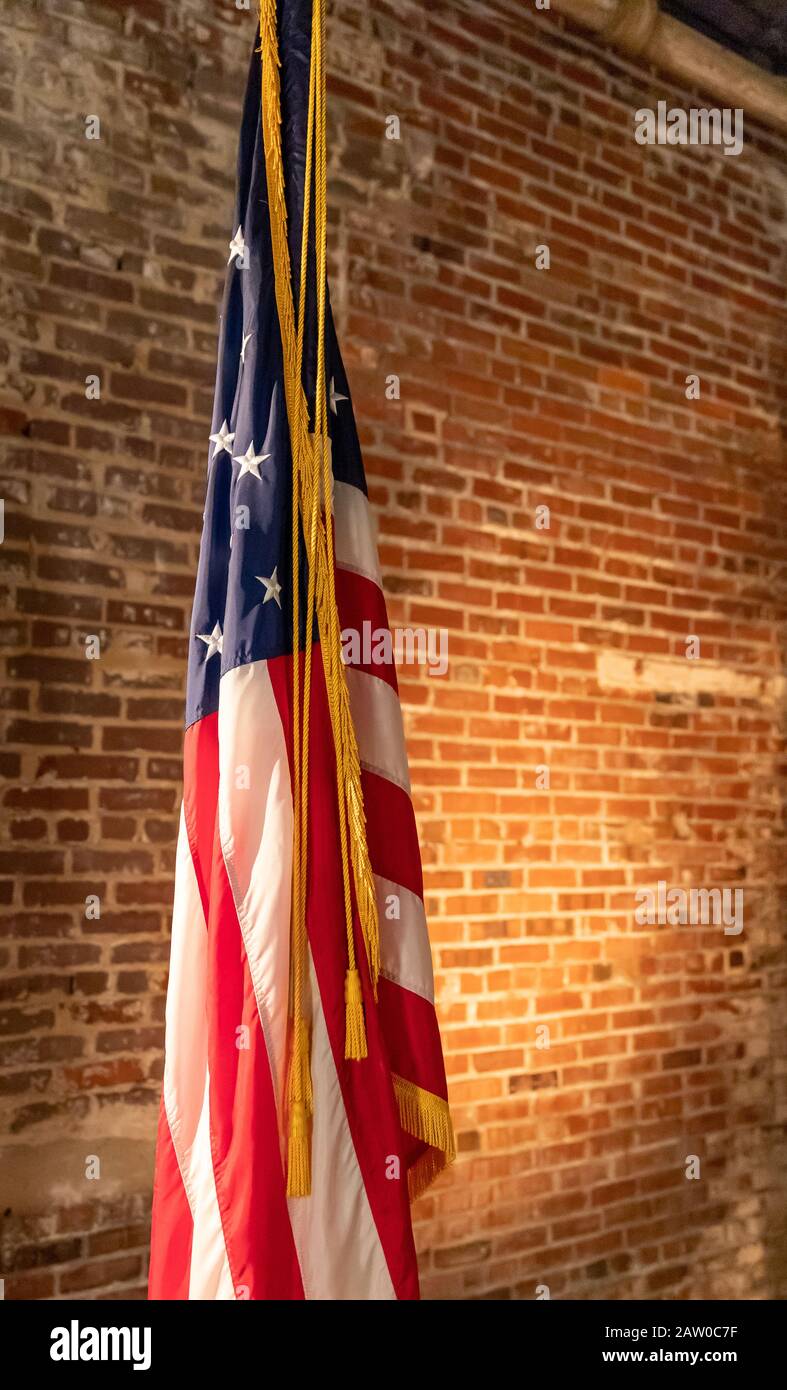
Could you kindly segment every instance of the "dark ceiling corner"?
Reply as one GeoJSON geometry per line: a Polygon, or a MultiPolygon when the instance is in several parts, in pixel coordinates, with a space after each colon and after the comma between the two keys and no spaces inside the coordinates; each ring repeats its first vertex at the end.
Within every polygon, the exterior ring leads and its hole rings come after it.
{"type": "Polygon", "coordinates": [[[660,7],[663,11],[712,39],[727,49],[739,54],[766,71],[782,76],[787,75],[787,0],[661,0],[660,7]]]}

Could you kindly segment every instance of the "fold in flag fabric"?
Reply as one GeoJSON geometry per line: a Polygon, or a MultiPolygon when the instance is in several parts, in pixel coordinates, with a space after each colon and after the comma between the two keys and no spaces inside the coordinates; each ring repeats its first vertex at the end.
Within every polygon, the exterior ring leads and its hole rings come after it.
{"type": "Polygon", "coordinates": [[[177,850],[163,1084],[155,1169],[149,1295],[153,1299],[416,1299],[420,1295],[409,1205],[455,1155],[423,902],[422,875],[394,666],[335,663],[337,631],[388,627],[350,391],[319,271],[324,267],[324,25],[319,0],[263,0],[259,34],[252,55],[239,144],[236,205],[229,240],[202,536],[189,646],[183,801],[177,850]]]}

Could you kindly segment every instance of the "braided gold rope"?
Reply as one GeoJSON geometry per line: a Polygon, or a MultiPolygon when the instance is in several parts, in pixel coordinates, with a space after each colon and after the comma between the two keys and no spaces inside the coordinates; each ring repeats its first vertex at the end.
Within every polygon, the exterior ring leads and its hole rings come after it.
{"type": "MultiPolygon", "coordinates": [[[[310,196],[314,100],[315,62],[311,63],[307,136],[307,167],[298,326],[296,335],[289,269],[289,256],[281,147],[279,63],[275,3],[260,0],[261,112],[277,304],[282,330],[285,399],[290,426],[292,457],[292,625],[293,647],[293,858],[291,919],[290,988],[289,1010],[293,1026],[287,1081],[289,1120],[287,1177],[287,1196],[309,1195],[311,1185],[308,1115],[314,1110],[309,1058],[310,1038],[303,997],[307,958],[305,908],[308,772],[308,722],[301,718],[299,635],[299,562],[301,473],[304,463],[306,403],[301,383],[305,305],[305,272],[308,242],[308,201],[310,196]],[[285,288],[279,269],[286,263],[287,282],[285,288]]],[[[304,701],[307,710],[310,664],[304,673],[304,701]]],[[[310,566],[309,590],[313,603],[314,585],[310,566]]],[[[312,643],[306,641],[307,657],[312,643]]]]}
{"type": "MultiPolygon", "coordinates": [[[[294,796],[293,849],[300,862],[293,884],[291,935],[291,977],[290,1010],[294,1023],[288,1080],[288,1099],[290,1114],[287,1181],[287,1196],[309,1195],[311,1188],[311,1172],[308,1116],[314,1112],[310,1060],[310,1039],[303,998],[308,954],[305,902],[306,896],[308,833],[309,723],[312,645],[310,639],[314,618],[314,519],[303,516],[308,565],[306,631],[302,713],[299,707],[300,696],[299,615],[299,507],[300,475],[303,464],[303,430],[301,426],[293,452],[292,503],[293,584],[292,599],[293,629],[293,710],[299,710],[293,721],[294,770],[298,793],[294,796]],[[298,757],[299,721],[301,726],[301,749],[298,757]]],[[[296,361],[302,362],[305,321],[305,282],[308,252],[316,65],[311,57],[304,198],[304,218],[301,253],[301,271],[296,348],[296,361]]],[[[306,407],[302,390],[297,400],[302,417],[306,407]]]]}
{"type": "Polygon", "coordinates": [[[343,748],[335,654],[340,648],[339,621],[334,586],[330,451],[327,416],[325,357],[325,326],[327,271],[327,180],[325,62],[323,41],[325,17],[324,0],[314,0],[319,19],[312,31],[312,52],[316,59],[316,110],[315,235],[317,267],[317,352],[314,433],[314,469],[311,475],[312,496],[310,502],[316,514],[322,479],[327,560],[328,596],[326,608],[328,619],[328,640],[326,645],[330,670],[326,674],[326,685],[335,747],[337,751],[336,766],[338,819],[340,840],[348,967],[345,988],[345,1057],[358,1060],[367,1055],[361,987],[356,965],[348,845],[347,812],[343,766],[338,751],[343,748]]]}
{"type": "Polygon", "coordinates": [[[260,0],[261,109],[276,296],[282,339],[285,396],[293,457],[293,631],[294,846],[290,1009],[294,1025],[288,1084],[290,1114],[288,1194],[305,1196],[310,1190],[308,1116],[312,1109],[308,1024],[304,1014],[303,991],[308,952],[306,924],[309,717],[312,655],[311,630],[316,609],[336,759],[338,811],[348,957],[346,988],[346,1057],[364,1058],[366,1046],[361,987],[355,959],[350,868],[352,864],[360,922],[375,996],[380,965],[379,930],[374,882],[368,853],[359,757],[341,651],[341,634],[334,582],[334,548],[324,349],[326,305],[327,208],[324,0],[314,0],[301,264],[297,332],[293,302],[281,138],[281,105],[276,0],[260,0]],[[314,433],[310,439],[302,375],[312,158],[315,163],[315,237],[317,256],[317,358],[314,433]],[[309,570],[303,693],[300,689],[298,571],[299,510],[303,523],[309,570]],[[321,479],[324,501],[324,520],[320,513],[321,479]]]}

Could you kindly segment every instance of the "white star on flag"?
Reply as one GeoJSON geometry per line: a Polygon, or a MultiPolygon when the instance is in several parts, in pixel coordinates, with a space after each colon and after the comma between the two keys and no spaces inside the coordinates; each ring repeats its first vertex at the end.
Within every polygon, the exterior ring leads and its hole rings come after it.
{"type": "Polygon", "coordinates": [[[332,377],[330,382],[329,397],[330,408],[333,414],[337,415],[337,403],[348,399],[347,396],[337,393],[335,389],[334,378],[332,377]]]}
{"type": "Polygon", "coordinates": [[[243,335],[242,346],[241,345],[240,357],[241,363],[245,363],[245,353],[247,345],[253,335],[253,331],[243,335]]]}
{"type": "Polygon", "coordinates": [[[241,465],[239,479],[246,473],[252,474],[260,481],[261,477],[259,470],[259,465],[271,457],[270,453],[255,455],[253,440],[248,447],[245,455],[237,456],[233,456],[235,462],[237,462],[241,465]]]}
{"type": "Polygon", "coordinates": [[[228,265],[236,256],[244,257],[246,249],[246,244],[244,239],[242,226],[240,224],[237,231],[229,244],[229,250],[228,265]]]}
{"type": "Polygon", "coordinates": [[[277,574],[277,566],[275,566],[272,575],[268,578],[261,576],[254,576],[265,586],[266,591],[263,601],[263,605],[273,598],[281,610],[281,604],[279,596],[281,592],[281,586],[278,581],[277,574]]]}
{"type": "Polygon", "coordinates": [[[214,627],[213,631],[209,634],[198,634],[198,639],[202,641],[206,644],[207,650],[205,659],[206,663],[216,652],[221,653],[223,649],[223,636],[218,621],[214,627]]]}
{"type": "Polygon", "coordinates": [[[229,451],[235,437],[234,432],[230,432],[228,428],[228,423],[225,418],[219,430],[219,431],[209,436],[210,442],[214,443],[215,446],[212,457],[215,458],[218,453],[224,450],[229,451]]]}

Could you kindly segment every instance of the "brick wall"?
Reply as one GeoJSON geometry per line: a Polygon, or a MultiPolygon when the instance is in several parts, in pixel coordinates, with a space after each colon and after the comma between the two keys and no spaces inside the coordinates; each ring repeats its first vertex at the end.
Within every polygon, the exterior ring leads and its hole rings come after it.
{"type": "MultiPolygon", "coordinates": [[[[688,107],[697,95],[609,53],[530,4],[504,0],[335,0],[330,18],[332,285],[374,502],[392,622],[449,629],[449,676],[405,668],[402,684],[460,1162],[416,1208],[426,1296],[532,1298],[541,1283],[556,1297],[760,1297],[783,1291],[786,1239],[777,1214],[783,1175],[784,943],[778,910],[786,871],[779,813],[785,548],[778,531],[787,208],[783,142],[752,125],[739,159],[715,149],[640,148],[632,139],[632,111],[663,98],[688,107]],[[636,926],[634,893],[656,883],[744,887],[744,933],[636,926]],[[686,400],[688,374],[700,375],[700,400],[686,400]],[[535,269],[536,246],[549,245],[550,269],[535,269]],[[384,138],[389,114],[400,117],[400,140],[384,138]],[[687,1155],[700,1159],[700,1180],[686,1180],[687,1155]],[[689,635],[701,638],[700,659],[685,656],[689,635]],[[400,377],[400,400],[385,396],[390,375],[400,377]]],[[[6,1297],[109,1297],[142,1294],[153,1137],[159,1086],[187,627],[199,531],[219,296],[231,210],[235,142],[253,18],[228,0],[11,0],[0,86],[3,269],[0,407],[4,435],[3,654],[0,1087],[6,1297]],[[99,115],[101,140],[85,139],[86,116],[99,115]],[[85,399],[88,375],[100,375],[100,400],[85,399]],[[85,918],[86,896],[99,895],[100,919],[85,918]]]]}

